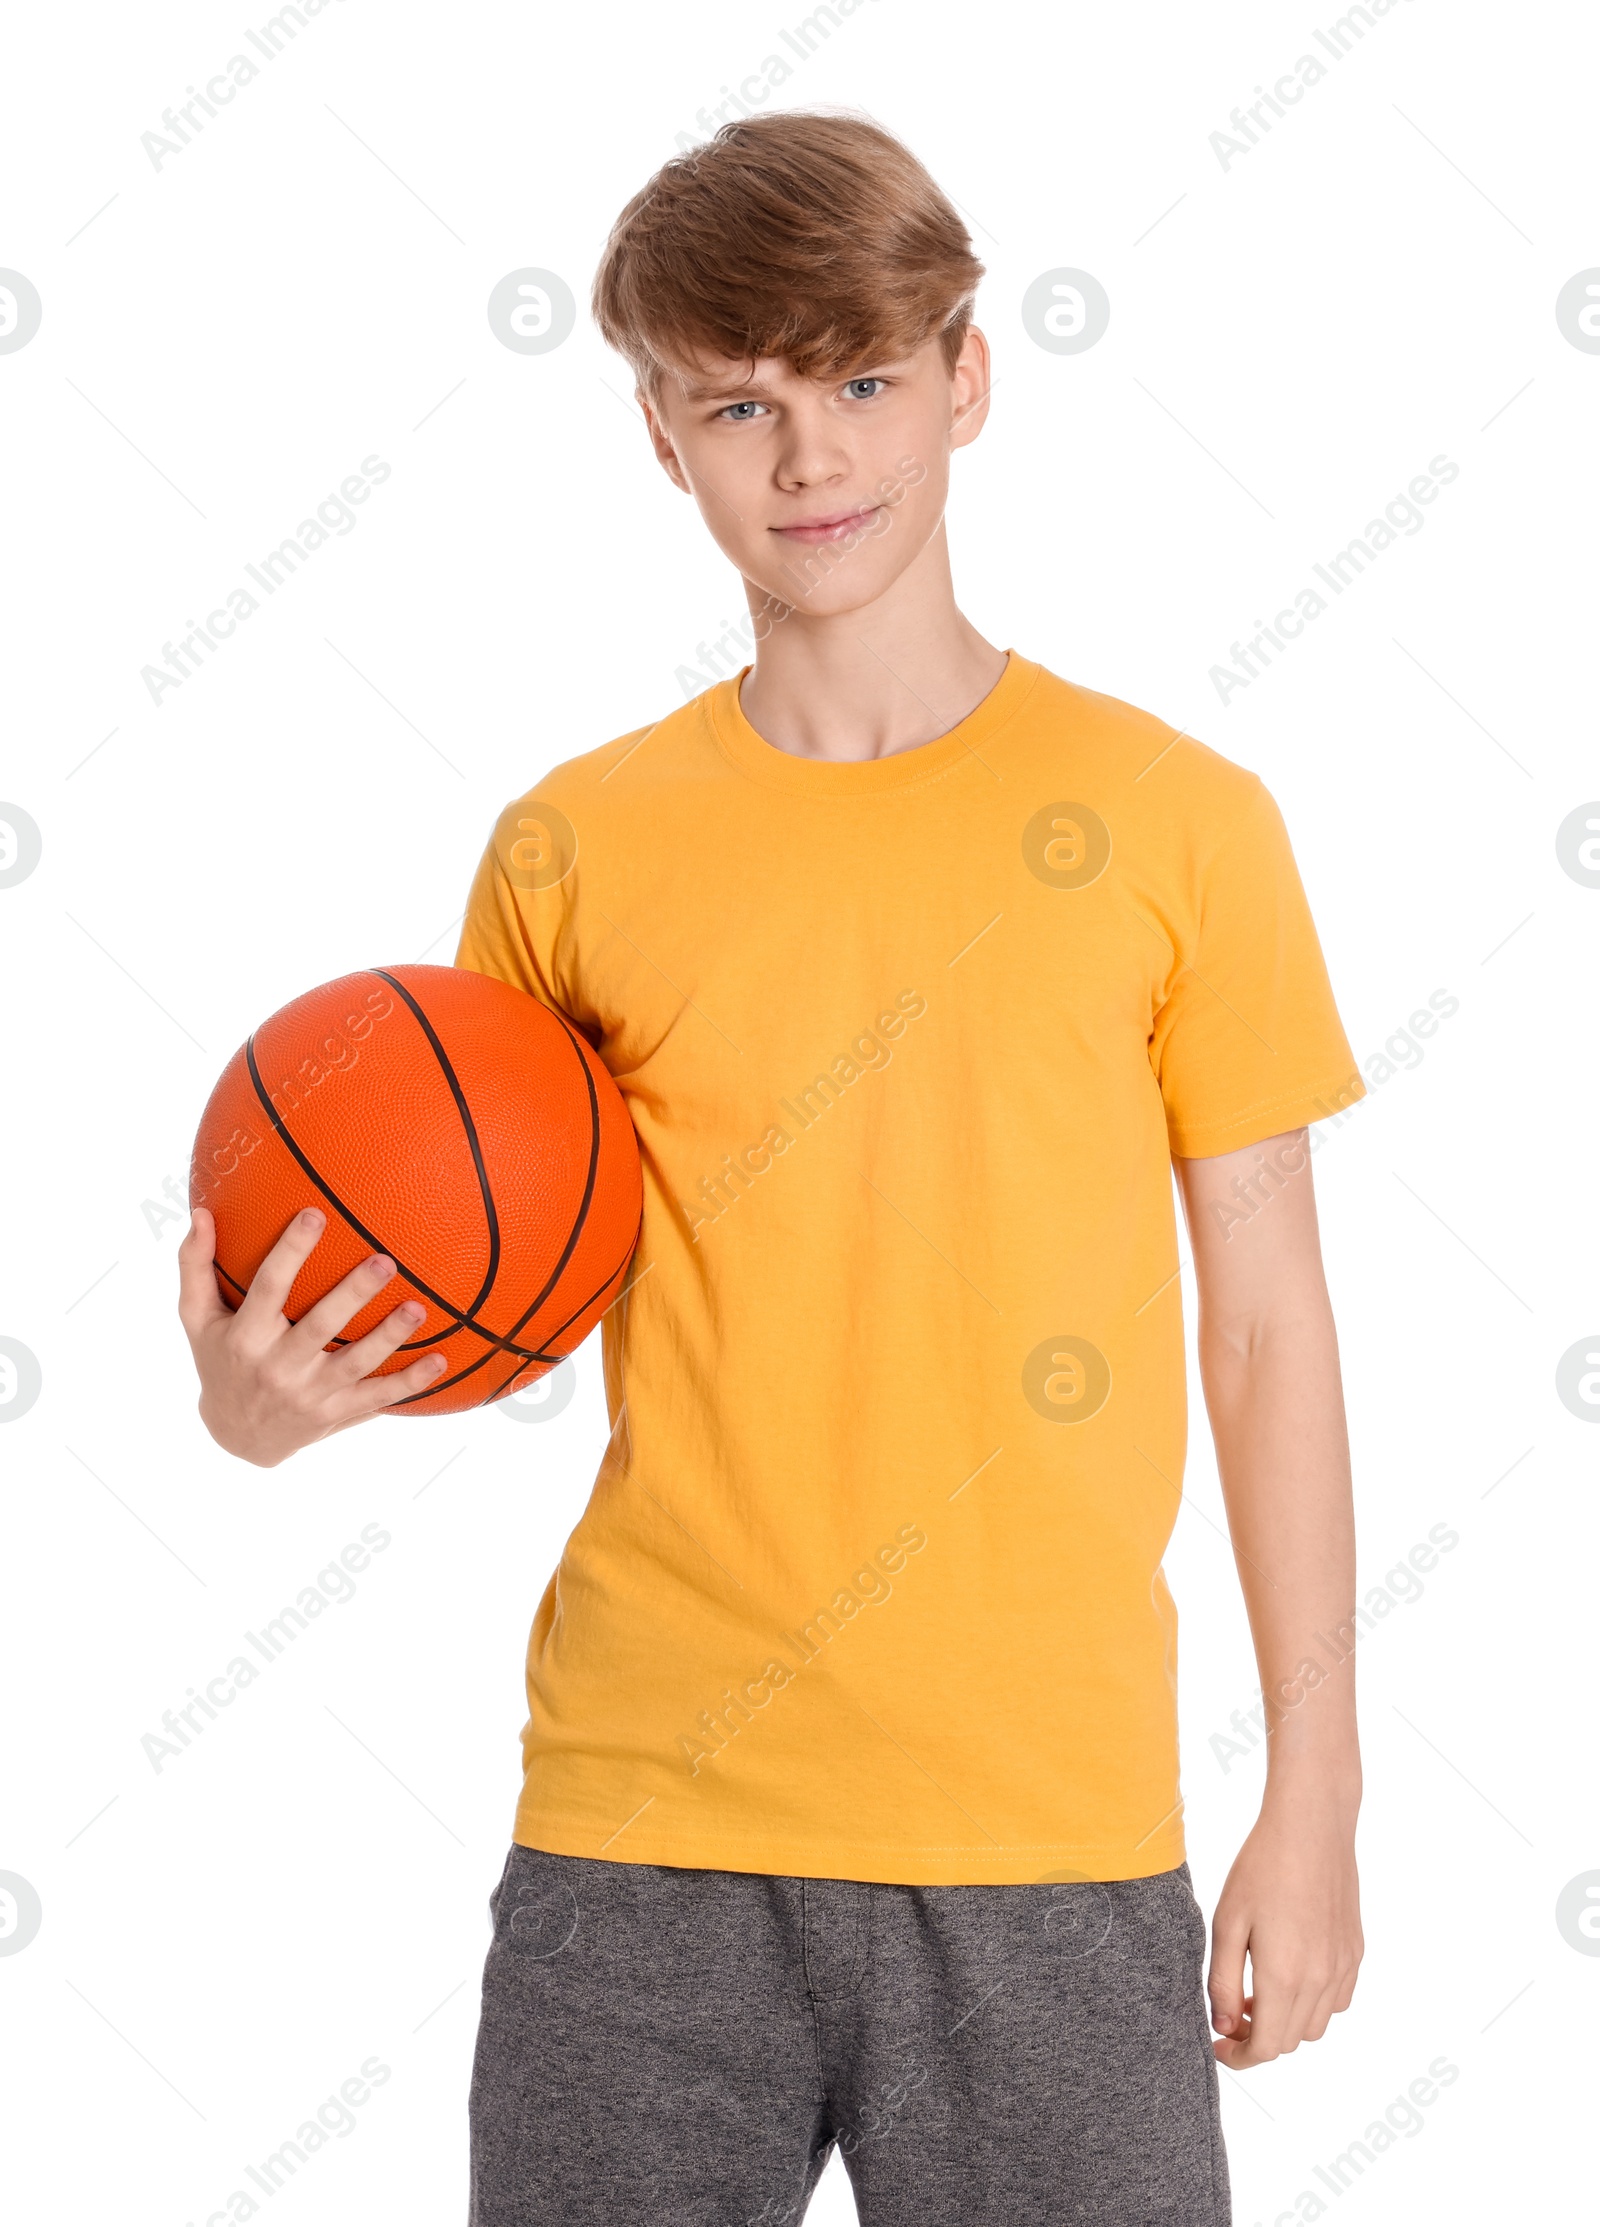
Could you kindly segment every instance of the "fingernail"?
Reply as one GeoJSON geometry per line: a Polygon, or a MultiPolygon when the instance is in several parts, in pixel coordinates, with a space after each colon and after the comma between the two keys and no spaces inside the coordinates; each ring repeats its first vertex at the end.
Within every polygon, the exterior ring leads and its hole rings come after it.
{"type": "Polygon", "coordinates": [[[312,1208],[303,1211],[299,1219],[302,1227],[309,1230],[321,1226],[324,1220],[322,1213],[316,1209],[312,1208]]]}
{"type": "Polygon", "coordinates": [[[373,1254],[366,1264],[369,1269],[375,1269],[385,1281],[395,1273],[395,1263],[390,1257],[380,1254],[373,1254]]]}
{"type": "Polygon", "coordinates": [[[430,1374],[437,1375],[443,1371],[446,1366],[446,1358],[442,1355],[436,1354],[429,1357],[430,1374]]]}
{"type": "Polygon", "coordinates": [[[424,1319],[427,1310],[420,1302],[409,1301],[404,1303],[398,1311],[407,1322],[418,1323],[424,1319]]]}

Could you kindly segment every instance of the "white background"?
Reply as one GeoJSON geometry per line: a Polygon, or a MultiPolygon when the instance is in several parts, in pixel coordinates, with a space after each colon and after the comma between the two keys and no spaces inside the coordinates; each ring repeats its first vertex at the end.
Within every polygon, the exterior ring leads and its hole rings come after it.
{"type": "MultiPolygon", "coordinates": [[[[38,1890],[43,1928],[0,1968],[8,2177],[27,2221],[198,2224],[369,2056],[392,2076],[274,2202],[274,2219],[450,2223],[465,2216],[465,2096],[487,1910],[512,1826],[527,1622],[586,1493],[605,1429],[594,1350],[561,1417],[386,1421],[259,1473],[207,1440],[172,1305],[178,1223],[155,1213],[218,1070],[251,1026],[300,989],[363,964],[450,957],[467,879],[500,805],[552,764],[670,709],[697,648],[741,608],[724,563],[649,458],[622,368],[587,324],[552,354],[515,355],[488,328],[489,289],[519,265],[558,271],[582,301],[612,216],[709,103],[761,66],[801,7],[572,10],[337,0],[159,172],[139,142],[267,16],[227,5],[19,11],[7,36],[0,253],[43,297],[39,335],[0,360],[7,679],[1,792],[43,830],[42,864],[0,897],[7,1096],[0,1331],[38,1356],[43,1394],[2,1433],[6,1732],[0,1864],[38,1890]],[[201,673],[153,705],[139,673],[373,452],[393,476],[201,673]],[[371,1522],[393,1543],[227,1714],[157,1775],[139,1741],[371,1522]]],[[[1600,1326],[1592,1133],[1596,892],[1561,871],[1556,827],[1600,790],[1593,677],[1595,438],[1600,362],[1557,330],[1557,290],[1600,258],[1593,105],[1600,40],[1588,10],[1400,0],[1337,65],[1312,40],[1335,6],[987,7],[867,0],[779,96],[859,106],[902,134],[972,217],[998,374],[991,426],[957,465],[951,524],[963,607],[991,638],[1174,721],[1264,775],[1288,818],[1354,1048],[1365,1062],[1439,989],[1460,1006],[1317,1154],[1354,1440],[1365,1591],[1439,1523],[1460,1542],[1365,1644],[1367,1969],[1354,2007],[1322,2044],[1222,2085],[1239,2222],[1298,2219],[1301,2190],[1364,2222],[1570,2216],[1600,1968],[1557,1931],[1557,1893],[1600,1862],[1591,1734],[1595,1429],[1556,1398],[1557,1360],[1600,1326]],[[1222,706],[1208,672],[1441,452],[1460,477],[1269,672],[1222,706]],[[1084,355],[1047,354],[1021,326],[1024,288],[1054,266],[1089,269],[1111,296],[1110,331],[1084,355]],[[1441,2054],[1460,2079],[1341,2197],[1314,2176],[1441,2054]],[[1209,137],[1306,52],[1328,59],[1327,79],[1225,170],[1209,137]]],[[[1261,1765],[1212,1749],[1255,1678],[1199,1415],[1169,1572],[1184,1620],[1185,1784],[1194,1875],[1208,1909],[1255,1810],[1261,1765]]],[[[854,2216],[836,2164],[811,2216],[854,2216]]]]}

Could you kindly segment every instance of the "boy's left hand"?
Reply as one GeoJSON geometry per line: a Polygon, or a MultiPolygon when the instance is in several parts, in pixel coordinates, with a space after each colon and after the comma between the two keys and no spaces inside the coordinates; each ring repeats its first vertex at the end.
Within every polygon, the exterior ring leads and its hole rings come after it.
{"type": "Polygon", "coordinates": [[[1323,2035],[1332,2015],[1350,2005],[1363,1952],[1353,1818],[1299,1788],[1276,1800],[1270,1789],[1260,1816],[1231,1869],[1213,1919],[1209,1991],[1217,2061],[1235,2072],[1267,2062],[1323,2035]],[[1253,1993],[1244,1993],[1244,1963],[1249,1954],[1253,1993]]]}

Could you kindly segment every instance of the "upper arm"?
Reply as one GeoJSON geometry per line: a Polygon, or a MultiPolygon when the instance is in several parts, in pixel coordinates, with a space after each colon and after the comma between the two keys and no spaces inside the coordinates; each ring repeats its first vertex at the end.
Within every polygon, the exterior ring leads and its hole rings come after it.
{"type": "Polygon", "coordinates": [[[1173,1159],[1190,1235],[1204,1332],[1243,1337],[1310,1306],[1323,1313],[1327,1306],[1307,1132],[1302,1127],[1217,1156],[1173,1159]]]}

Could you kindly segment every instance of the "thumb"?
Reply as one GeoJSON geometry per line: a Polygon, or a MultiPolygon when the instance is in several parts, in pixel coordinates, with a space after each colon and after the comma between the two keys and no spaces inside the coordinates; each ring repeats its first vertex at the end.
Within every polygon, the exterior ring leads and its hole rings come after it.
{"type": "Polygon", "coordinates": [[[194,1206],[191,1211],[191,1227],[180,1242],[178,1254],[180,1293],[179,1312],[186,1328],[192,1331],[219,1316],[229,1312],[218,1289],[212,1265],[215,1253],[215,1221],[208,1209],[194,1206]]]}
{"type": "Polygon", "coordinates": [[[1219,2034],[1235,2038],[1243,2032],[1248,2003],[1244,1986],[1244,1967],[1249,1935],[1248,1923],[1220,1909],[1213,1925],[1212,1953],[1207,1985],[1213,2026],[1219,2034]]]}

